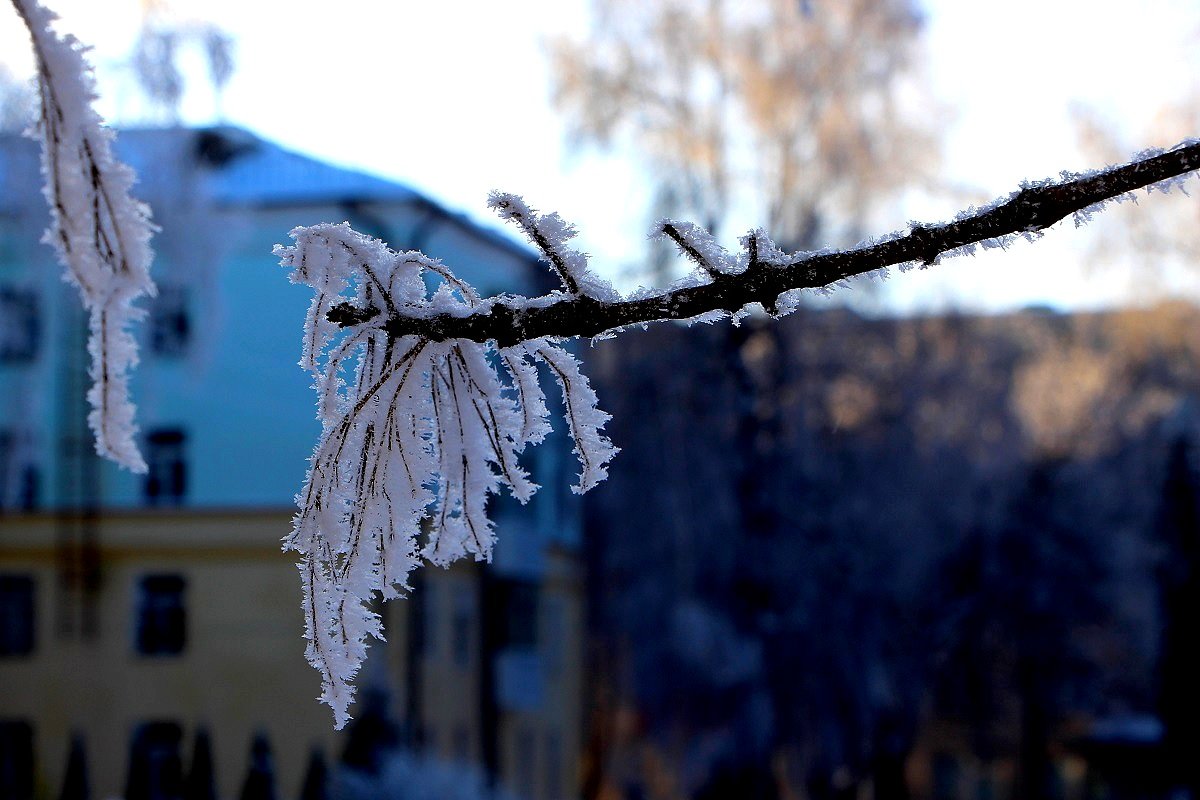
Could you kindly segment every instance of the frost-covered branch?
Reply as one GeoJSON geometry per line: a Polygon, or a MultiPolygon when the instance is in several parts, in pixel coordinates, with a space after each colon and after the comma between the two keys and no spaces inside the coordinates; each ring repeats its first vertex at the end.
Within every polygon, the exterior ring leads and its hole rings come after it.
{"type": "MultiPolygon", "coordinates": [[[[496,343],[501,348],[544,337],[593,337],[625,326],[656,321],[734,315],[757,303],[775,315],[793,307],[795,290],[826,288],[847,278],[893,266],[931,265],[946,257],[974,252],[974,248],[1001,246],[1017,236],[1032,236],[1072,214],[1082,223],[1105,203],[1138,189],[1160,185],[1200,168],[1200,142],[1191,139],[1167,151],[1146,153],[1127,164],[1087,174],[1065,174],[1058,180],[1028,183],[1007,197],[979,209],[969,209],[947,224],[913,224],[906,232],[894,233],[849,249],[783,254],[760,229],[742,237],[743,250],[735,256],[724,251],[707,232],[688,222],[659,222],[657,233],[670,239],[699,267],[694,275],[670,288],[627,298],[617,298],[608,286],[599,287],[584,263],[565,261],[554,249],[574,231],[555,215],[538,216],[510,195],[494,195],[492,203],[506,217],[514,219],[544,254],[562,280],[563,290],[534,300],[502,296],[482,301],[466,314],[437,313],[425,308],[401,308],[386,315],[381,327],[394,337],[417,335],[435,341],[454,339],[496,343]]],[[[353,322],[369,311],[344,304],[333,311],[333,321],[353,322]]]]}
{"type": "Polygon", "coordinates": [[[113,135],[90,105],[95,97],[94,79],[82,45],[73,36],[57,34],[50,26],[56,16],[34,0],[11,0],[29,31],[37,63],[41,112],[35,135],[41,139],[44,191],[52,220],[43,240],[54,247],[69,279],[78,289],[89,318],[92,387],[87,394],[91,409],[88,418],[98,453],[134,471],[143,472],[147,469],[135,441],[134,408],[128,394],[128,373],[137,361],[137,346],[127,328],[143,314],[131,304],[138,296],[155,293],[148,271],[151,259],[149,209],[129,195],[135,174],[111,155],[113,135]]]}
{"type": "MultiPolygon", "coordinates": [[[[551,428],[536,365],[545,364],[562,388],[566,418],[582,468],[576,491],[586,491],[605,477],[605,466],[617,449],[599,432],[607,420],[576,359],[552,340],[541,338],[498,349],[467,340],[435,340],[419,335],[391,337],[382,321],[401,308],[428,314],[469,315],[480,302],[474,290],[439,262],[417,252],[398,253],[342,224],[294,229],[295,245],[276,249],[295,281],[311,285],[316,293],[306,321],[301,364],[313,373],[322,431],[304,487],[297,499],[300,509],[285,546],[300,553],[309,660],[322,674],[322,700],[333,707],[337,728],[345,724],[353,694],[351,682],[366,654],[366,638],[382,636],[379,617],[368,606],[374,594],[393,599],[408,588],[408,573],[424,559],[443,566],[463,556],[489,561],[494,537],[487,511],[488,498],[504,486],[522,504],[538,489],[517,461],[526,445],[540,443],[551,428]],[[347,291],[362,314],[358,321],[329,319],[347,291]],[[430,293],[425,275],[432,274],[439,285],[430,293]],[[352,381],[343,379],[354,363],[352,381]]],[[[547,239],[563,276],[582,269],[582,259],[547,239]]]]}
{"type": "Polygon", "coordinates": [[[443,565],[465,555],[488,560],[494,535],[486,512],[487,498],[505,486],[522,503],[537,489],[517,462],[525,445],[540,443],[550,428],[537,368],[542,363],[563,390],[565,419],[582,469],[576,491],[584,492],[602,480],[616,449],[600,431],[608,420],[576,359],[559,345],[568,336],[594,336],[633,324],[670,319],[710,319],[743,313],[755,302],[777,316],[795,308],[798,289],[825,287],[851,276],[893,265],[933,264],[942,256],[971,252],[975,246],[1002,246],[1015,235],[1030,236],[1074,212],[1080,222],[1103,203],[1138,188],[1173,180],[1200,166],[1200,144],[1187,142],[1165,153],[1148,154],[1123,167],[1024,186],[1010,197],[941,225],[920,225],[846,251],[785,254],[759,229],[742,238],[742,252],[731,255],[708,232],[691,223],[660,220],[655,234],[673,241],[697,269],[672,287],[625,299],[588,268],[586,256],[568,246],[576,230],[556,214],[539,214],[514,195],[492,194],[489,205],[519,226],[560,280],[561,289],[536,299],[506,295],[483,300],[446,266],[418,252],[399,253],[343,224],[294,229],[294,246],[275,248],[295,281],[311,285],[316,293],[306,322],[301,364],[314,373],[322,430],[287,546],[301,553],[309,660],[323,674],[323,700],[333,707],[338,728],[347,721],[354,676],[365,657],[367,635],[381,636],[380,620],[368,605],[375,593],[389,599],[407,588],[407,574],[424,559],[443,565]],[[353,381],[346,385],[341,374],[357,358],[353,381]],[[425,275],[435,275],[436,291],[427,289],[425,275]]]}

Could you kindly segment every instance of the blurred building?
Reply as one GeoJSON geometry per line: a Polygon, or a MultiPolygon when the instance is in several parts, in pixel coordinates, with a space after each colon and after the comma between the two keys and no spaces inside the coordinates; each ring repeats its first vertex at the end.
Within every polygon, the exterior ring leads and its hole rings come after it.
{"type": "MultiPolygon", "coordinates": [[[[318,431],[308,375],[296,365],[309,289],[290,285],[270,251],[294,226],[344,220],[400,249],[420,249],[445,261],[484,293],[547,289],[536,254],[399,184],[302,157],[236,128],[131,130],[119,136],[117,151],[141,176],[136,194],[151,205],[158,225],[153,272],[159,291],[139,332],[142,360],[133,383],[149,474],[134,476],[94,457],[86,421],[87,360],[83,314],[50,249],[39,241],[46,224],[35,143],[12,135],[0,139],[0,796],[57,796],[64,781],[73,736],[82,742],[93,796],[173,794],[210,744],[218,797],[235,796],[247,772],[256,735],[269,744],[280,798],[297,796],[314,746],[335,761],[347,747],[373,746],[370,732],[335,736],[328,709],[315,703],[320,677],[304,661],[299,586],[292,556],[279,551],[318,431]]],[[[570,481],[549,477],[566,468],[562,444],[533,450],[531,469],[545,487],[528,507],[495,506],[500,541],[493,564],[420,570],[414,598],[384,608],[389,643],[377,646],[360,677],[358,713],[369,704],[389,733],[374,738],[481,765],[519,796],[549,800],[574,796],[581,724],[579,519],[559,494],[570,481]]]]}

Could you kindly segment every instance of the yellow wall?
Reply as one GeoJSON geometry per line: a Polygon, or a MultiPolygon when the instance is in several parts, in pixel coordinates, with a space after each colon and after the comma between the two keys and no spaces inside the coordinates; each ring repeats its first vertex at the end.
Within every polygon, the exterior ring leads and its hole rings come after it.
{"type": "MultiPolygon", "coordinates": [[[[320,676],[304,661],[299,586],[293,554],[281,552],[279,542],[290,527],[290,510],[205,512],[170,510],[113,513],[96,522],[101,580],[93,601],[99,626],[93,636],[59,629],[64,610],[80,611],[60,582],[55,543],[69,531],[50,514],[0,518],[0,573],[34,576],[37,636],[32,656],[0,658],[0,719],[25,719],[33,725],[41,796],[58,794],[72,731],[84,734],[93,796],[119,796],[124,790],[132,731],[142,722],[176,721],[184,731],[182,753],[186,770],[198,725],[210,729],[220,796],[237,797],[246,768],[250,743],[256,732],[265,731],[273,748],[279,796],[296,797],[312,746],[321,745],[330,764],[339,757],[344,745],[327,708],[316,702],[320,676]],[[186,579],[187,644],[180,655],[148,656],[137,654],[134,639],[138,580],[147,573],[177,573],[186,579]]],[[[545,680],[545,698],[539,711],[499,718],[501,767],[507,783],[519,773],[514,746],[517,727],[535,731],[535,800],[575,797],[581,726],[581,594],[577,565],[569,555],[553,552],[542,596],[562,608],[560,670],[545,680]],[[561,785],[545,786],[547,741],[561,745],[561,785]]],[[[422,579],[435,586],[436,651],[421,658],[422,717],[434,733],[433,753],[453,759],[455,728],[466,729],[471,760],[481,758],[480,702],[479,567],[466,562],[448,570],[425,568],[422,579]],[[452,652],[454,597],[471,599],[470,663],[465,667],[455,664],[452,652]]],[[[384,681],[391,692],[393,714],[404,717],[410,604],[398,600],[385,608],[388,644],[377,645],[358,682],[384,681]]]]}
{"type": "Polygon", "coordinates": [[[290,555],[280,552],[279,541],[289,527],[290,512],[225,514],[143,513],[108,516],[98,523],[102,579],[96,598],[99,625],[94,635],[57,631],[58,613],[67,595],[60,587],[55,566],[56,521],[48,515],[0,519],[0,572],[33,574],[35,582],[37,636],[32,656],[0,659],[0,718],[26,718],[34,727],[35,746],[44,792],[57,794],[72,730],[84,734],[93,795],[114,796],[123,793],[131,734],[140,723],[158,720],[178,722],[184,730],[183,761],[190,760],[192,736],[200,723],[209,726],[221,796],[237,796],[253,735],[263,730],[272,744],[281,795],[296,795],[311,746],[320,744],[329,756],[341,751],[327,709],[314,702],[320,679],[304,660],[298,578],[290,555]],[[186,579],[187,643],[181,655],[147,656],[136,653],[134,634],[137,582],[146,573],[178,573],[186,579]]]}

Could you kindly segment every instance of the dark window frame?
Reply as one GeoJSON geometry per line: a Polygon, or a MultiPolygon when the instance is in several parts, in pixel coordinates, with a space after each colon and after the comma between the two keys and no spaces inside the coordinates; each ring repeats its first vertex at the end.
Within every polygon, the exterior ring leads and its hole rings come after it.
{"type": "Polygon", "coordinates": [[[165,358],[181,358],[187,355],[192,341],[192,326],[190,308],[190,293],[185,286],[168,284],[158,286],[158,294],[151,306],[148,324],[149,349],[154,355],[165,358]]]}
{"type": "Polygon", "coordinates": [[[40,307],[38,293],[33,288],[23,288],[9,285],[0,287],[0,363],[27,363],[37,360],[41,330],[40,307]]]}
{"type": "Polygon", "coordinates": [[[4,426],[0,431],[0,512],[12,510],[23,511],[31,511],[38,508],[41,478],[38,465],[29,459],[29,454],[34,448],[29,442],[27,433],[18,431],[4,426]]]}
{"type": "Polygon", "coordinates": [[[502,632],[500,646],[505,647],[528,648],[536,648],[541,638],[539,628],[541,597],[540,588],[536,581],[521,579],[501,579],[498,586],[501,605],[504,611],[502,632]]]}
{"type": "Polygon", "coordinates": [[[183,503],[187,493],[188,474],[186,454],[187,436],[185,431],[178,427],[162,427],[148,432],[146,438],[146,449],[147,471],[144,482],[144,497],[147,505],[178,505],[183,503]]]}
{"type": "Polygon", "coordinates": [[[143,575],[138,581],[134,639],[135,650],[140,655],[152,657],[177,656],[185,651],[187,643],[187,630],[186,579],[178,573],[156,573],[143,575]]]}
{"type": "Polygon", "coordinates": [[[24,719],[0,719],[0,793],[14,800],[31,800],[35,795],[36,754],[33,728],[31,723],[24,719]]]}
{"type": "Polygon", "coordinates": [[[454,586],[450,636],[451,661],[456,667],[464,669],[469,668],[473,662],[476,648],[474,642],[477,613],[477,599],[474,587],[467,584],[454,586]]]}
{"type": "Polygon", "coordinates": [[[22,657],[32,655],[36,648],[36,622],[37,618],[36,605],[36,584],[32,575],[11,573],[0,574],[0,657],[22,657]]]}
{"type": "Polygon", "coordinates": [[[425,579],[419,589],[414,595],[416,610],[420,616],[418,620],[421,652],[430,660],[438,659],[443,632],[439,628],[442,589],[436,581],[425,579]]]}
{"type": "Polygon", "coordinates": [[[130,738],[129,761],[126,780],[125,800],[176,800],[183,796],[184,787],[182,753],[183,728],[178,722],[158,720],[143,722],[135,728],[130,738]]]}

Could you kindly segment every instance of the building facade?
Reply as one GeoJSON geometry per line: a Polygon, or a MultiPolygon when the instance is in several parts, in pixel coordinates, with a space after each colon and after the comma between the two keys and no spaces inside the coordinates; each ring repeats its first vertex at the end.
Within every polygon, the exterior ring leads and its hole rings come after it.
{"type": "MultiPolygon", "coordinates": [[[[141,176],[137,194],[151,204],[158,226],[153,273],[159,289],[138,332],[143,357],[132,384],[149,472],[140,477],[95,458],[86,424],[87,359],[80,305],[40,236],[46,222],[33,141],[0,136],[0,624],[0,776],[6,797],[58,795],[73,739],[82,741],[94,795],[138,794],[132,774],[147,759],[186,776],[200,731],[211,743],[219,797],[238,793],[256,735],[270,743],[280,797],[297,796],[314,747],[334,762],[347,744],[316,700],[320,677],[304,662],[299,584],[291,555],[279,551],[318,431],[309,376],[296,365],[309,289],[289,284],[270,251],[294,226],[344,220],[400,249],[420,249],[443,260],[482,292],[534,293],[548,287],[535,253],[399,184],[311,160],[234,128],[125,131],[117,151],[141,176]]],[[[421,570],[413,597],[385,607],[388,643],[377,647],[359,679],[362,692],[381,699],[403,742],[441,758],[481,765],[509,790],[529,798],[573,797],[581,722],[579,512],[562,497],[565,444],[549,443],[533,453],[530,467],[546,488],[525,508],[496,503],[499,545],[493,564],[421,570]]]]}

